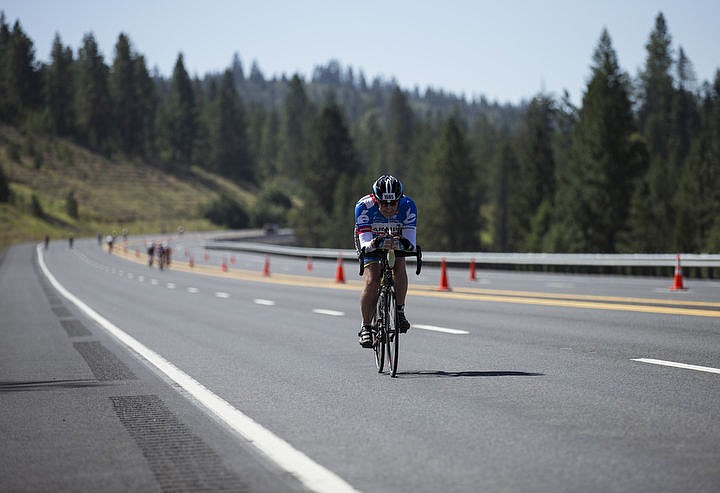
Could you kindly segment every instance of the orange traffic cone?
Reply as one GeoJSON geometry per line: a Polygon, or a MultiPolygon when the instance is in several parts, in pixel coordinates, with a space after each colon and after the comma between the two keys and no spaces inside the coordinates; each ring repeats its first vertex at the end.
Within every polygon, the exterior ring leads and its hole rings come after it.
{"type": "Polygon", "coordinates": [[[674,276],[674,281],[673,286],[670,287],[670,290],[684,290],[688,289],[684,287],[683,282],[682,272],[680,264],[680,256],[681,255],[677,254],[676,259],[676,264],[674,276]]]}
{"type": "Polygon", "coordinates": [[[474,258],[470,260],[470,265],[469,270],[470,268],[469,275],[469,279],[472,281],[476,281],[476,271],[475,260],[474,258]]]}
{"type": "Polygon", "coordinates": [[[227,272],[228,270],[227,263],[225,258],[223,258],[223,260],[221,264],[221,268],[222,272],[227,272]]]}
{"type": "Polygon", "coordinates": [[[450,288],[448,282],[446,263],[446,259],[442,257],[441,262],[441,273],[440,284],[437,289],[441,291],[450,291],[450,288]]]}
{"type": "Polygon", "coordinates": [[[192,256],[189,259],[189,266],[190,268],[194,267],[194,260],[192,256]]]}
{"type": "Polygon", "coordinates": [[[339,255],[338,257],[336,273],[336,277],[335,281],[338,283],[345,283],[345,279],[343,266],[342,261],[342,255],[339,255]]]}
{"type": "Polygon", "coordinates": [[[312,262],[312,257],[308,255],[307,260],[306,269],[308,272],[312,271],[313,267],[312,262]]]}
{"type": "Polygon", "coordinates": [[[265,260],[263,271],[263,275],[265,276],[269,276],[270,274],[270,265],[269,256],[266,255],[265,260]]]}

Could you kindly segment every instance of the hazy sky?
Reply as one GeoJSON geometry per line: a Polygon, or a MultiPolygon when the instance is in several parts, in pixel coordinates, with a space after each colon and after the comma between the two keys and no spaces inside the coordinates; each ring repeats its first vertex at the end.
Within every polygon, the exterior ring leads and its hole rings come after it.
{"type": "Polygon", "coordinates": [[[694,67],[698,82],[712,81],[720,65],[720,0],[495,0],[435,0],[365,0],[359,1],[329,0],[201,0],[3,0],[0,7],[11,26],[18,19],[35,45],[37,60],[48,62],[54,33],[59,33],[63,44],[71,46],[75,55],[85,33],[93,32],[107,63],[111,65],[118,34],[126,32],[135,51],[145,56],[149,69],[157,68],[163,76],[170,76],[179,52],[183,52],[185,65],[191,76],[223,71],[238,52],[247,75],[254,60],[266,77],[297,74],[309,81],[314,68],[333,59],[364,73],[369,83],[376,75],[388,80],[394,78],[403,89],[440,89],[470,98],[484,96],[491,101],[518,103],[542,91],[559,96],[566,89],[574,102],[580,103],[589,76],[593,53],[603,28],[607,28],[622,69],[634,77],[646,60],[646,45],[658,12],[664,13],[675,53],[681,45],[694,67]]]}

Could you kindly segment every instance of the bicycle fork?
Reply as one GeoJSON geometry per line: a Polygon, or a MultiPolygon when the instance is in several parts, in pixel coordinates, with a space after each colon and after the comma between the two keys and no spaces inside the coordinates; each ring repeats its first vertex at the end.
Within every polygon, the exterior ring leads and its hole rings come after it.
{"type": "Polygon", "coordinates": [[[373,330],[377,343],[385,343],[384,321],[385,323],[385,299],[384,288],[381,284],[381,288],[378,297],[376,320],[373,330]]]}

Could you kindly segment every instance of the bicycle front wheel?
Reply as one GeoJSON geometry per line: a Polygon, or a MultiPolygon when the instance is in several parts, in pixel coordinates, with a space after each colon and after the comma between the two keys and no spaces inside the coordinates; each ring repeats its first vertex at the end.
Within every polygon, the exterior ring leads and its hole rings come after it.
{"type": "Polygon", "coordinates": [[[378,373],[382,373],[384,368],[385,354],[385,339],[383,336],[383,328],[381,325],[382,315],[382,303],[379,299],[375,316],[372,323],[373,337],[373,349],[375,357],[375,361],[378,373]]]}
{"type": "Polygon", "coordinates": [[[400,335],[397,320],[397,309],[394,289],[391,289],[387,294],[384,310],[384,318],[386,338],[386,347],[388,367],[391,377],[395,377],[397,372],[399,349],[399,341],[400,335]]]}

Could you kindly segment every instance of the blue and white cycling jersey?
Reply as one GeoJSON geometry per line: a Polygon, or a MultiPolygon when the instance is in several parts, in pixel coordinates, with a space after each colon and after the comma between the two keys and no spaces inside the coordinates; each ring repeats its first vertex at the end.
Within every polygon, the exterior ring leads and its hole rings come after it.
{"type": "Polygon", "coordinates": [[[409,240],[415,250],[416,246],[417,209],[413,200],[405,195],[401,198],[395,215],[387,219],[381,212],[372,194],[368,194],[358,201],[355,208],[356,223],[355,228],[356,236],[356,246],[359,250],[364,246],[368,252],[372,250],[370,243],[375,236],[382,235],[401,236],[409,240]]]}

